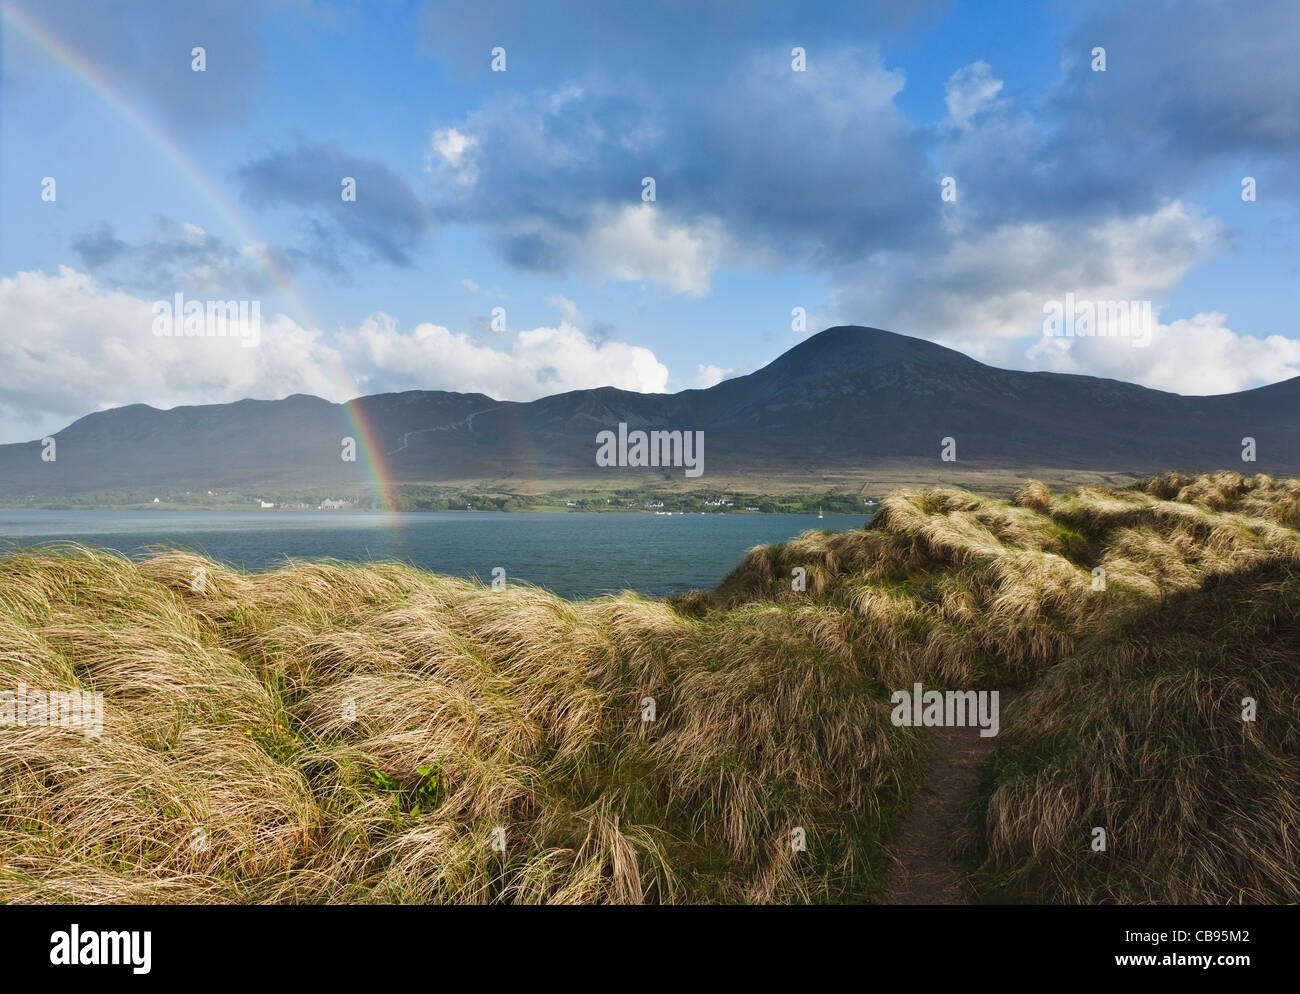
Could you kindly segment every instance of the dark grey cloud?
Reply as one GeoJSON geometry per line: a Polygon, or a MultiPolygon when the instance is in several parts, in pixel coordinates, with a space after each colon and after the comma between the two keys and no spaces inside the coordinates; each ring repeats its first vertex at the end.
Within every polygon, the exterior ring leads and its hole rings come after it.
{"type": "Polygon", "coordinates": [[[292,149],[275,152],[241,167],[237,172],[243,201],[257,208],[288,208],[300,212],[309,246],[290,250],[298,257],[309,259],[324,269],[335,273],[358,248],[372,261],[376,260],[403,267],[412,265],[410,254],[430,229],[430,213],[405,179],[382,163],[352,155],[334,141],[303,144],[292,149]],[[351,176],[356,182],[356,202],[342,200],[342,180],[351,176]]]}
{"type": "MultiPolygon", "coordinates": [[[[673,224],[693,226],[716,218],[735,244],[786,263],[848,274],[881,251],[939,260],[952,246],[956,232],[1024,224],[1065,224],[1085,232],[1114,219],[1152,213],[1232,163],[1278,180],[1300,166],[1300,76],[1293,67],[1300,40],[1300,4],[1269,0],[1245,8],[1216,1],[1088,4],[1061,36],[1062,78],[1029,107],[997,91],[981,95],[979,69],[955,64],[956,114],[932,127],[918,127],[899,111],[894,97],[905,80],[882,52],[910,18],[900,5],[814,8],[763,4],[669,4],[629,13],[595,1],[480,5],[440,0],[424,7],[425,44],[436,57],[464,73],[482,74],[490,96],[459,120],[442,121],[434,136],[432,202],[441,218],[483,226],[504,260],[527,270],[555,272],[568,268],[583,236],[607,221],[612,210],[638,202],[642,175],[656,178],[659,213],[673,224]],[[958,179],[961,226],[937,196],[943,174],[958,179]],[[490,74],[488,53],[495,44],[507,48],[508,73],[490,74]],[[808,72],[790,72],[791,44],[807,47],[808,72]],[[1107,48],[1107,72],[1094,74],[1088,65],[1093,45],[1107,48]],[[437,150],[459,147],[454,162],[437,150]]],[[[990,51],[983,71],[996,83],[999,53],[990,51]]]]}
{"type": "MultiPolygon", "coordinates": [[[[26,16],[95,65],[97,70],[135,103],[154,108],[173,129],[182,130],[244,120],[253,107],[268,57],[260,34],[267,14],[291,0],[224,0],[220,4],[176,3],[143,3],[138,0],[12,0],[26,16]],[[206,71],[191,71],[191,51],[198,46],[206,51],[206,71]]],[[[21,45],[14,48],[17,64],[9,67],[19,77],[54,71],[46,59],[32,59],[21,45]]]]}
{"type": "Polygon", "coordinates": [[[490,73],[491,49],[505,47],[510,86],[532,86],[552,81],[557,74],[572,75],[577,67],[596,65],[610,78],[642,75],[647,68],[658,68],[657,82],[666,84],[685,75],[703,74],[746,53],[758,38],[777,46],[843,44],[847,38],[862,41],[892,37],[916,22],[930,20],[951,5],[945,0],[874,0],[870,3],[810,4],[776,0],[666,0],[640,7],[598,0],[493,0],[427,0],[420,9],[421,42],[425,50],[464,78],[490,73]]]}
{"type": "Polygon", "coordinates": [[[1300,147],[1300,74],[1295,63],[1300,44],[1300,6],[1291,0],[1258,0],[1249,4],[1158,0],[1146,3],[1104,3],[1083,19],[1066,35],[1065,50],[1080,64],[1068,67],[1061,87],[1052,100],[1054,114],[1069,122],[1079,142],[1105,141],[1112,149],[1193,161],[1248,151],[1293,156],[1300,147]],[[1087,63],[1093,46],[1106,48],[1107,72],[1091,73],[1087,63]]]}
{"type": "MultiPolygon", "coordinates": [[[[990,221],[1064,218],[1095,221],[1114,214],[1146,211],[1220,176],[1227,192],[1237,187],[1244,169],[1255,176],[1290,177],[1300,165],[1300,77],[1295,64],[1300,45],[1300,7],[1291,0],[1265,0],[1245,6],[1206,0],[1153,3],[1097,3],[1065,32],[1061,45],[1062,79],[1044,95],[1041,109],[1034,115],[1004,99],[994,101],[965,129],[953,128],[937,136],[945,169],[959,177],[968,203],[990,221]],[[1092,71],[1092,50],[1105,48],[1106,71],[1092,71]]],[[[1296,197],[1295,183],[1271,183],[1273,192],[1296,197]]]]}
{"type": "Polygon", "coordinates": [[[551,88],[495,96],[460,120],[447,122],[433,132],[430,155],[431,195],[435,211],[442,220],[485,226],[505,260],[526,270],[563,270],[580,237],[621,209],[641,205],[643,177],[655,179],[655,210],[671,225],[693,225],[717,218],[731,237],[757,253],[771,253],[793,262],[866,255],[876,248],[918,246],[939,237],[941,221],[935,170],[927,160],[926,136],[900,113],[892,100],[903,84],[902,75],[885,67],[875,49],[822,49],[805,72],[792,72],[788,47],[749,53],[726,69],[714,68],[707,85],[695,75],[658,88],[626,85],[615,94],[599,81],[557,81],[551,88]]]}
{"type": "Polygon", "coordinates": [[[540,234],[528,233],[517,235],[505,235],[498,238],[496,243],[501,256],[513,266],[528,271],[542,273],[558,273],[563,271],[566,263],[565,248],[550,241],[540,234]]]}
{"type": "Polygon", "coordinates": [[[938,237],[941,219],[925,137],[892,104],[905,79],[880,57],[881,46],[912,26],[934,20],[948,5],[936,2],[813,5],[749,0],[722,0],[706,4],[676,0],[638,9],[590,0],[537,4],[519,0],[491,3],[431,0],[422,6],[423,44],[441,63],[491,94],[462,119],[440,121],[431,158],[432,202],[440,219],[484,226],[503,259],[526,270],[554,272],[570,268],[585,236],[627,207],[639,205],[643,176],[656,179],[656,213],[669,227],[692,228],[718,220],[729,236],[750,251],[796,264],[849,255],[860,257],[883,245],[921,245],[938,237]],[[438,155],[438,137],[468,136],[462,163],[438,155]],[[807,52],[807,72],[792,72],[790,51],[797,45],[807,52]],[[491,73],[491,50],[506,49],[507,72],[491,73]]]}
{"type": "Polygon", "coordinates": [[[154,217],[149,237],[133,242],[119,238],[111,225],[103,222],[73,241],[72,246],[84,267],[109,286],[150,297],[166,296],[178,292],[199,296],[226,298],[267,293],[275,288],[267,263],[282,273],[293,274],[297,261],[288,254],[265,248],[255,253],[246,246],[233,245],[199,227],[159,215],[154,217]]]}
{"type": "Polygon", "coordinates": [[[73,241],[72,247],[85,267],[92,269],[100,267],[117,259],[127,251],[127,245],[114,236],[112,227],[104,221],[95,228],[73,241]]]}

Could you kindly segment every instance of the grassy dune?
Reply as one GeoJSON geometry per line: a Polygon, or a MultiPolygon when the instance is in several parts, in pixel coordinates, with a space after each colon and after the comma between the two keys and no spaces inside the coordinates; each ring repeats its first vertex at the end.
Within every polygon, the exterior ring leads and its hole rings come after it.
{"type": "Polygon", "coordinates": [[[1226,473],[1192,478],[1165,476],[1128,490],[1093,490],[1054,498],[1042,484],[1029,484],[1010,505],[951,490],[894,495],[868,532],[805,536],[783,546],[755,550],[713,598],[735,607],[762,598],[789,600],[783,578],[795,564],[806,565],[811,590],[866,622],[852,640],[859,659],[893,659],[899,688],[913,678],[938,686],[1023,689],[1005,715],[980,800],[961,839],[974,899],[1049,902],[1294,902],[1300,899],[1300,533],[1300,483],[1226,473]],[[1094,853],[1089,845],[1094,827],[1107,829],[1107,851],[1094,853]],[[1244,698],[1256,700],[1256,721],[1241,718],[1244,698]],[[1094,568],[1105,569],[1105,591],[1094,590],[1094,568]]]}
{"type": "Polygon", "coordinates": [[[980,797],[961,839],[973,899],[1053,901],[1298,901],[1300,888],[1300,481],[1222,474],[1056,496],[1032,483],[1008,503],[950,489],[894,493],[867,531],[807,534],[787,544],[755,549],[717,590],[663,602],[630,595],[573,602],[524,586],[500,591],[395,565],[300,564],[248,575],[178,551],[138,561],[80,548],[19,553],[0,559],[0,686],[103,691],[103,736],[40,728],[0,727],[0,901],[625,902],[885,901],[891,834],[925,767],[927,732],[891,725],[889,695],[896,688],[1021,689],[1007,709],[980,797]],[[1107,852],[1088,849],[1095,826],[1108,829],[1107,852]],[[1242,698],[1257,700],[1257,721],[1242,721],[1242,698]],[[805,830],[808,851],[792,850],[793,828],[805,830]],[[794,568],[807,571],[807,591],[792,590],[794,568]]]}

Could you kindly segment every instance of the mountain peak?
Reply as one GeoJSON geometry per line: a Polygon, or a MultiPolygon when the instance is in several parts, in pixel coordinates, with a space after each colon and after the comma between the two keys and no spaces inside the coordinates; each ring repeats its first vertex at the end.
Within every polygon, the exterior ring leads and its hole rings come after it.
{"type": "Polygon", "coordinates": [[[959,352],[927,340],[907,336],[877,328],[853,325],[841,325],[832,327],[809,337],[774,360],[760,372],[779,375],[782,379],[801,378],[811,375],[823,375],[829,370],[867,370],[902,362],[913,362],[933,365],[978,367],[982,364],[959,352]]]}

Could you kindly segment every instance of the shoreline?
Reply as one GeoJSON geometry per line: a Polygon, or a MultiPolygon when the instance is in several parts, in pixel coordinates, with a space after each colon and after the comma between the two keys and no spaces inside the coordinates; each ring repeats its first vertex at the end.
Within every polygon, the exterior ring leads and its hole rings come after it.
{"type": "MultiPolygon", "coordinates": [[[[525,514],[588,514],[592,515],[635,514],[658,516],[752,516],[773,515],[819,517],[816,513],[800,511],[686,511],[680,510],[664,511],[630,508],[587,509],[544,507],[513,510],[489,509],[413,509],[389,510],[374,508],[327,509],[315,508],[285,508],[263,509],[240,506],[192,507],[172,505],[86,506],[45,505],[41,506],[0,506],[0,513],[26,511],[75,512],[135,512],[152,511],[204,513],[223,512],[289,514],[327,514],[336,515],[377,514],[485,514],[502,515],[525,514]]],[[[824,517],[855,517],[874,513],[880,506],[876,504],[854,512],[841,511],[825,512],[824,517]]]]}

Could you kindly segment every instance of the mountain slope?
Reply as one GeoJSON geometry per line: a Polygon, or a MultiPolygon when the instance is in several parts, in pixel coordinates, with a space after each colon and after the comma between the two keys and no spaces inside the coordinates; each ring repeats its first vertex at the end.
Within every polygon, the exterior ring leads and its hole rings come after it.
{"type": "Polygon", "coordinates": [[[681,483],[681,469],[606,470],[595,466],[596,433],[624,422],[631,428],[705,431],[705,474],[693,483],[707,487],[712,476],[792,479],[885,466],[914,469],[920,474],[981,469],[1015,472],[1044,469],[1134,473],[1233,467],[1273,473],[1300,471],[1300,378],[1237,394],[1187,397],[1096,377],[1000,370],[939,345],[876,329],[844,326],[817,334],[752,374],[676,394],[642,394],[610,388],[574,391],[524,403],[496,401],[482,394],[418,391],[362,397],[341,406],[310,396],[162,410],[135,405],[85,416],[56,435],[57,460],[42,462],[39,442],[0,446],[0,494],[47,496],[113,489],[320,488],[363,485],[373,479],[372,459],[391,482],[557,481],[615,475],[681,483]],[[341,459],[343,438],[356,438],[361,450],[356,463],[341,459]],[[1242,438],[1256,439],[1257,463],[1241,464],[1242,438]],[[940,461],[941,439],[955,438],[957,462],[940,461]]]}

